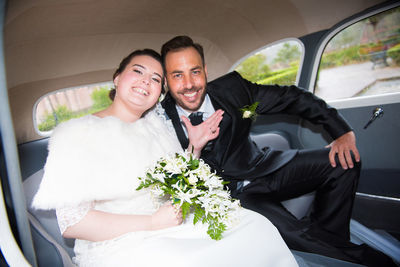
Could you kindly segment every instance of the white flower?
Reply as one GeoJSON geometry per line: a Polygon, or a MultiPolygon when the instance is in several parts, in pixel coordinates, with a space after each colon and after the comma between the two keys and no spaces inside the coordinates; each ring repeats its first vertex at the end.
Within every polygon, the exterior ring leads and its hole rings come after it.
{"type": "Polygon", "coordinates": [[[191,172],[190,174],[189,172],[189,178],[188,180],[191,185],[196,185],[196,183],[197,183],[199,179],[198,179],[197,175],[196,175],[191,172]]]}
{"type": "Polygon", "coordinates": [[[153,178],[154,178],[161,182],[161,183],[165,183],[164,174],[160,173],[154,173],[152,174],[153,178]]]}
{"type": "Polygon", "coordinates": [[[204,208],[206,215],[210,214],[208,213],[213,213],[217,211],[215,208],[215,204],[214,199],[208,196],[203,197],[198,199],[203,203],[201,204],[202,208],[204,208]]]}
{"type": "Polygon", "coordinates": [[[252,112],[248,110],[247,110],[243,112],[243,116],[242,117],[246,119],[246,118],[250,118],[252,116],[252,112]]]}
{"type": "Polygon", "coordinates": [[[220,189],[224,187],[223,186],[219,177],[213,174],[209,176],[208,179],[205,180],[205,186],[209,187],[210,190],[216,189],[220,189]]]}
{"type": "Polygon", "coordinates": [[[155,186],[151,188],[151,192],[155,195],[157,196],[161,196],[164,195],[164,191],[162,190],[158,184],[156,185],[155,186]]]}
{"type": "Polygon", "coordinates": [[[220,190],[217,190],[216,193],[217,196],[223,199],[228,199],[230,198],[230,194],[226,191],[224,189],[223,191],[221,187],[220,190]]]}
{"type": "Polygon", "coordinates": [[[170,157],[165,160],[166,166],[163,168],[168,172],[174,174],[179,174],[183,172],[181,171],[187,168],[187,163],[180,158],[178,160],[175,158],[170,157]]]}
{"type": "Polygon", "coordinates": [[[192,171],[197,174],[198,177],[200,177],[200,179],[205,180],[209,177],[212,173],[208,165],[203,162],[205,161],[201,160],[199,162],[199,166],[196,170],[192,171]]]}
{"type": "Polygon", "coordinates": [[[178,190],[177,195],[177,197],[181,200],[181,204],[184,202],[192,203],[192,198],[194,198],[202,194],[202,193],[200,190],[196,189],[191,189],[186,192],[185,192],[178,186],[174,187],[178,190]]]}

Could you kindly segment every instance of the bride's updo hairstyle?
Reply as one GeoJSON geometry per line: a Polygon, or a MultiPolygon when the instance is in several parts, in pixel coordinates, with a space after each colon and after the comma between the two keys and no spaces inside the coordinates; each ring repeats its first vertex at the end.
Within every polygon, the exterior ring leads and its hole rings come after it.
{"type": "MultiPolygon", "coordinates": [[[[134,51],[123,59],[119,65],[119,66],[113,75],[113,81],[117,76],[123,72],[134,57],[139,56],[149,56],[156,60],[162,65],[162,62],[161,57],[159,53],[152,49],[143,49],[141,50],[136,50],[134,51]]],[[[113,101],[116,93],[116,90],[115,88],[109,91],[109,98],[113,101]]],[[[161,82],[162,93],[164,93],[164,80],[162,77],[161,82]]]]}

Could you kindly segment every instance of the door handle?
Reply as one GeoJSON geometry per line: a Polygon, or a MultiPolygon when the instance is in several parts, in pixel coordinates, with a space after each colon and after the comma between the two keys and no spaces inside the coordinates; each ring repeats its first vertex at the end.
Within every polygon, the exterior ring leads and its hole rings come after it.
{"type": "Polygon", "coordinates": [[[373,110],[372,115],[372,117],[370,119],[364,127],[365,130],[376,118],[379,118],[383,116],[384,112],[382,108],[378,107],[377,107],[373,110]]]}

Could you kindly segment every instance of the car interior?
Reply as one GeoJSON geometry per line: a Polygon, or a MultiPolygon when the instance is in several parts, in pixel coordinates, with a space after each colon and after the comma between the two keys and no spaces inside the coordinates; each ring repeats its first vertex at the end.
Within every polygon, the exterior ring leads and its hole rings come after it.
{"type": "MultiPolygon", "coordinates": [[[[320,0],[300,1],[285,0],[279,1],[248,0],[226,1],[192,1],[174,0],[134,1],[116,0],[82,1],[70,0],[48,1],[9,0],[1,2],[2,30],[0,108],[1,112],[0,147],[1,204],[0,209],[1,252],[0,263],[5,266],[73,266],[73,250],[74,240],[63,238],[59,231],[54,210],[46,211],[32,209],[31,203],[41,181],[48,152],[47,148],[51,129],[41,128],[48,121],[55,122],[53,127],[62,121],[56,114],[56,93],[67,95],[84,106],[83,93],[64,93],[90,85],[108,87],[112,79],[112,73],[122,56],[135,49],[149,47],[159,51],[162,44],[176,35],[187,34],[204,45],[209,81],[231,71],[244,72],[244,62],[255,55],[260,55],[275,45],[282,49],[282,42],[295,42],[298,52],[293,80],[289,82],[314,93],[339,111],[354,129],[363,164],[350,226],[352,242],[359,244],[365,243],[389,256],[400,265],[400,161],[399,152],[400,114],[400,3],[396,1],[369,0],[337,1],[320,0]],[[332,42],[336,35],[348,40],[349,28],[362,22],[364,26],[351,30],[358,33],[357,59],[344,60],[335,67],[328,66],[329,54],[336,51],[332,42]],[[367,24],[372,27],[378,44],[385,43],[379,48],[373,47],[367,24]],[[383,23],[387,37],[376,37],[384,31],[377,26],[383,23]],[[50,106],[53,113],[40,111],[42,105],[50,106]],[[381,91],[373,93],[377,85],[381,91]],[[349,92],[357,87],[357,93],[349,92]],[[329,88],[336,90],[333,94],[329,88]]],[[[295,149],[309,149],[327,146],[333,140],[323,128],[293,115],[259,115],[252,125],[251,138],[260,148],[270,146],[278,150],[295,149]]],[[[319,255],[292,250],[300,266],[362,266],[319,255]]],[[[299,220],[311,212],[315,195],[311,193],[281,203],[299,220]]],[[[340,51],[356,46],[350,42],[340,45],[340,51]]],[[[335,53],[335,59],[347,55],[335,53]]],[[[284,65],[271,61],[270,66],[284,65]]],[[[273,56],[265,54],[266,61],[273,56]]],[[[89,107],[80,109],[90,112],[89,107]]]]}

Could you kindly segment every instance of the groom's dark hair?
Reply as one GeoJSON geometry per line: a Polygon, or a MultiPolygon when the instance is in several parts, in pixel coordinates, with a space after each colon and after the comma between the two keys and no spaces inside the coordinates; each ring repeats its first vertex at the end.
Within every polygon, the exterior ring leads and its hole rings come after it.
{"type": "Polygon", "coordinates": [[[161,49],[161,56],[164,67],[165,67],[165,60],[167,53],[172,51],[173,52],[181,50],[186,48],[193,47],[200,54],[202,61],[204,67],[204,63],[205,64],[203,48],[200,44],[196,43],[188,36],[177,36],[163,44],[162,48],[161,49]]]}

